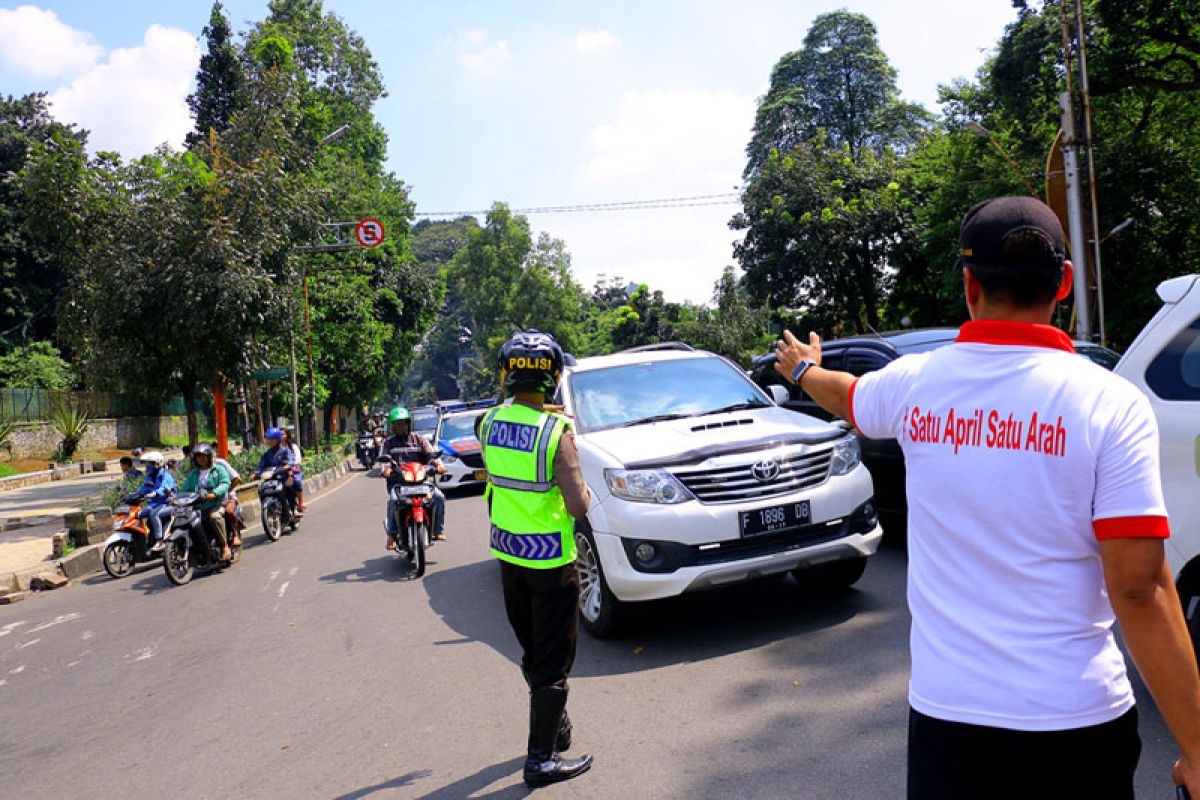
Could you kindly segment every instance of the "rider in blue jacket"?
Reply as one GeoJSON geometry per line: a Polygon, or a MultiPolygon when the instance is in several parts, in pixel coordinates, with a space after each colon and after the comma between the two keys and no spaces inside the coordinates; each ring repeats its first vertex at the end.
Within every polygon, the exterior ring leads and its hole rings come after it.
{"type": "MultiPolygon", "coordinates": [[[[264,434],[264,441],[268,444],[268,448],[261,457],[254,475],[255,479],[259,478],[264,471],[270,469],[275,469],[286,466],[291,467],[295,466],[294,456],[290,448],[281,446],[282,434],[281,430],[275,426],[266,430],[264,434]]],[[[289,506],[294,509],[296,505],[296,492],[294,479],[290,478],[283,483],[289,506]]]]}
{"type": "Polygon", "coordinates": [[[170,471],[163,468],[165,458],[161,452],[154,451],[142,454],[141,461],[146,470],[144,481],[135,495],[148,501],[139,514],[139,518],[145,521],[149,530],[150,540],[154,550],[162,550],[162,520],[170,516],[171,510],[169,499],[178,487],[170,471]]]}

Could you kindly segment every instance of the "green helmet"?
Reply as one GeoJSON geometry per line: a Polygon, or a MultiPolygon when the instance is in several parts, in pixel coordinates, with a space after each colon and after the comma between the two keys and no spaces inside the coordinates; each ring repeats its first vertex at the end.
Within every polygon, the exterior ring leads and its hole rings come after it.
{"type": "Polygon", "coordinates": [[[411,420],[411,414],[407,409],[401,406],[392,408],[388,415],[388,423],[390,424],[398,422],[411,420]]]}

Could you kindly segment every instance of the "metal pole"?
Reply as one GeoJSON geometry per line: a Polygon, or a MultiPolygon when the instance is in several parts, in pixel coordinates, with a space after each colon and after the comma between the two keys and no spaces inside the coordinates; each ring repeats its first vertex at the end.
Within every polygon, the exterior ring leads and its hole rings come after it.
{"type": "Polygon", "coordinates": [[[1084,129],[1084,142],[1087,154],[1088,179],[1092,234],[1092,261],[1095,277],[1098,324],[1101,345],[1107,346],[1105,311],[1102,278],[1100,236],[1093,135],[1091,116],[1091,105],[1086,50],[1086,30],[1084,24],[1082,0],[1075,0],[1075,12],[1079,62],[1081,105],[1084,129]]]}
{"type": "Polygon", "coordinates": [[[1091,342],[1091,330],[1087,273],[1087,242],[1084,224],[1074,116],[1070,92],[1060,94],[1060,106],[1062,115],[1064,170],[1067,198],[1070,245],[1071,254],[1074,267],[1074,295],[1077,339],[1091,342]]]}
{"type": "Polygon", "coordinates": [[[315,453],[319,453],[318,415],[317,398],[315,388],[315,377],[308,294],[308,273],[306,269],[303,278],[303,291],[307,345],[308,365],[312,410],[312,426],[313,438],[312,445],[315,453]]]}
{"type": "Polygon", "coordinates": [[[297,431],[298,433],[299,417],[298,390],[294,337],[294,332],[290,332],[290,363],[291,385],[291,393],[293,417],[293,424],[297,425],[297,431]]]}

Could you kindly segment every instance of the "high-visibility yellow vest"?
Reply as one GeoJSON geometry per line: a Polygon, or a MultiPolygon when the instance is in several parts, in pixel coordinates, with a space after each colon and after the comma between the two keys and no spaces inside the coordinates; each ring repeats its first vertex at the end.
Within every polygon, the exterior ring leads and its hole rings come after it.
{"type": "Polygon", "coordinates": [[[571,426],[565,418],[517,404],[495,408],[487,413],[480,426],[480,438],[488,475],[487,493],[490,501],[491,551],[496,558],[528,568],[549,569],[572,563],[575,559],[574,520],[567,511],[561,492],[554,479],[553,463],[562,436],[571,426]]]}

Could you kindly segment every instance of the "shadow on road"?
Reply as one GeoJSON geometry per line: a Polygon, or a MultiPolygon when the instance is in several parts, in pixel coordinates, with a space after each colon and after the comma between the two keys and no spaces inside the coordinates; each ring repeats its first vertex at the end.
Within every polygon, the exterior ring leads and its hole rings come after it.
{"type": "MultiPolygon", "coordinates": [[[[891,611],[904,598],[883,596],[878,590],[865,591],[857,589],[825,595],[804,592],[789,578],[771,578],[744,585],[632,606],[630,629],[622,639],[603,642],[581,632],[579,652],[572,674],[582,677],[621,674],[720,657],[757,648],[776,641],[837,627],[865,613],[891,611]]],[[[488,560],[427,574],[423,581],[432,609],[465,640],[483,642],[516,664],[520,652],[506,620],[497,563],[488,560]]]]}
{"type": "Polygon", "coordinates": [[[483,794],[474,794],[483,790],[497,781],[516,774],[522,768],[524,757],[518,757],[485,768],[474,774],[461,779],[453,783],[421,796],[425,800],[458,800],[469,797],[475,800],[507,800],[511,798],[525,798],[531,794],[531,790],[524,785],[520,778],[516,778],[517,783],[483,794]]]}
{"type": "Polygon", "coordinates": [[[366,560],[362,566],[321,576],[319,580],[325,583],[357,583],[381,581],[394,582],[405,582],[409,579],[407,567],[398,556],[386,555],[366,560]]]}
{"type": "Polygon", "coordinates": [[[428,770],[417,770],[385,782],[366,787],[338,796],[333,800],[361,800],[379,792],[391,789],[397,789],[410,786],[417,781],[428,777],[433,773],[428,770]]]}

